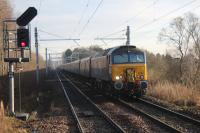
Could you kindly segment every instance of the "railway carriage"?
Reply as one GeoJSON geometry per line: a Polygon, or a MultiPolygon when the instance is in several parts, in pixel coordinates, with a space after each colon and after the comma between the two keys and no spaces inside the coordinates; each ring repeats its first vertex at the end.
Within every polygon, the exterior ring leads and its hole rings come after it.
{"type": "Polygon", "coordinates": [[[80,60],[78,60],[68,63],[65,64],[60,66],[61,69],[64,70],[65,70],[72,73],[76,74],[80,74],[80,60]]]}
{"type": "Polygon", "coordinates": [[[110,76],[108,72],[109,68],[108,69],[109,65],[109,64],[107,56],[100,56],[102,57],[91,58],[91,76],[92,78],[97,80],[100,81],[108,81],[110,80],[110,76]]]}
{"type": "Polygon", "coordinates": [[[103,55],[98,57],[91,57],[80,60],[63,65],[62,68],[67,71],[81,75],[90,79],[90,80],[98,89],[102,89],[103,91],[116,92],[124,92],[130,95],[135,95],[139,97],[145,94],[147,87],[147,72],[146,57],[144,52],[138,49],[134,46],[118,46],[120,47],[111,48],[105,51],[103,55]],[[69,65],[72,64],[72,66],[69,65]]]}
{"type": "Polygon", "coordinates": [[[85,77],[90,78],[91,73],[90,68],[91,70],[91,57],[87,57],[89,58],[85,58],[81,60],[80,61],[80,75],[84,76],[85,77]]]}

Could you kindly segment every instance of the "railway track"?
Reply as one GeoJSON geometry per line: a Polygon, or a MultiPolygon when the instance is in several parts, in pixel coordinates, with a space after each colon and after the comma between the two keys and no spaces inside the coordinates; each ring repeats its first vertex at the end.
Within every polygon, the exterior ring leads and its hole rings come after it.
{"type": "Polygon", "coordinates": [[[78,128],[80,133],[91,132],[111,132],[115,133],[117,132],[122,133],[126,132],[117,124],[107,115],[97,106],[84,94],[76,87],[74,86],[73,85],[70,80],[63,75],[56,72],[58,78],[61,84],[63,91],[65,94],[65,96],[69,104],[74,117],[78,128]],[[61,77],[65,79],[65,81],[61,80],[61,77]]]}
{"type": "Polygon", "coordinates": [[[133,111],[138,113],[139,114],[144,116],[148,118],[159,125],[160,126],[170,132],[173,132],[182,133],[182,131],[178,129],[177,129],[174,127],[155,117],[152,115],[146,112],[141,109],[135,107],[128,103],[123,100],[119,99],[117,99],[118,102],[124,106],[125,106],[131,110],[133,110],[133,111]]]}
{"type": "MultiPolygon", "coordinates": [[[[119,102],[128,108],[131,108],[137,112],[142,115],[142,114],[144,115],[153,121],[158,121],[158,123],[162,123],[160,126],[164,125],[163,126],[163,127],[171,129],[171,131],[176,132],[192,132],[196,133],[200,131],[200,121],[192,118],[190,117],[174,111],[172,111],[168,109],[152,103],[143,99],[131,100],[131,101],[123,99],[118,100],[119,99],[114,99],[116,100],[120,101],[119,102]],[[151,117],[153,118],[150,118],[151,117]]],[[[90,87],[91,90],[92,86],[89,84],[85,84],[85,87],[90,87]]],[[[77,83],[81,81],[73,81],[77,83]]],[[[82,84],[83,86],[83,83],[82,84]]]]}
{"type": "Polygon", "coordinates": [[[153,106],[151,107],[158,109],[163,111],[161,112],[165,112],[171,114],[171,115],[179,117],[179,118],[191,123],[194,125],[199,126],[200,128],[200,121],[186,115],[184,115],[180,113],[176,112],[166,108],[153,103],[146,100],[142,98],[141,98],[139,99],[138,100],[138,101],[148,106],[153,106]]]}
{"type": "Polygon", "coordinates": [[[198,120],[192,119],[192,118],[176,112],[170,110],[155,104],[154,104],[142,99],[138,99],[134,101],[132,100],[133,101],[120,100],[122,99],[118,100],[123,104],[145,115],[152,117],[152,118],[157,120],[160,121],[166,125],[175,129],[179,132],[185,132],[198,133],[200,130],[200,123],[198,120]]]}
{"type": "MultiPolygon", "coordinates": [[[[117,109],[117,105],[118,107],[122,109],[124,107],[130,111],[134,113],[138,113],[136,114],[144,117],[150,120],[161,128],[168,132],[184,132],[174,127],[167,123],[164,123],[166,122],[161,120],[161,119],[154,117],[154,115],[149,114],[141,109],[139,109],[133,106],[129,103],[123,100],[121,100],[115,99],[114,102],[112,100],[109,102],[113,102],[116,106],[115,106],[117,109]],[[117,104],[123,105],[120,107],[118,106],[117,104]]],[[[74,79],[73,82],[75,82],[75,83],[86,87],[83,88],[90,87],[91,90],[91,86],[87,84],[82,85],[84,84],[82,83],[77,80],[75,81],[74,79]]],[[[129,115],[131,115],[130,113],[129,115]]]]}

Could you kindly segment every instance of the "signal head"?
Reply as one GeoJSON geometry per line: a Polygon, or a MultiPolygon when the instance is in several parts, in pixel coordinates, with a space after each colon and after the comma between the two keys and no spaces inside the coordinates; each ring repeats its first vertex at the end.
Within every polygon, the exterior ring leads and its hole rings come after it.
{"type": "Polygon", "coordinates": [[[29,30],[27,29],[17,29],[17,44],[19,48],[29,48],[29,30]]]}

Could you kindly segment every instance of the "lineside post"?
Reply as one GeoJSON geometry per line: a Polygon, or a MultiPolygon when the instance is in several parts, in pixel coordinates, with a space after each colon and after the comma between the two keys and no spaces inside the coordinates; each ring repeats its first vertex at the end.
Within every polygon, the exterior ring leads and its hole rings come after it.
{"type": "Polygon", "coordinates": [[[45,51],[46,57],[46,78],[48,75],[48,55],[47,51],[48,53],[47,48],[45,48],[46,53],[45,51]]]}
{"type": "Polygon", "coordinates": [[[49,52],[49,58],[48,62],[49,60],[48,65],[50,71],[51,63],[51,56],[49,52]]]}
{"type": "Polygon", "coordinates": [[[14,115],[15,114],[14,109],[14,67],[13,62],[9,62],[9,70],[8,74],[9,78],[9,101],[10,105],[9,103],[10,107],[9,106],[10,109],[10,114],[14,115]]]}
{"type": "Polygon", "coordinates": [[[38,36],[37,27],[35,27],[35,41],[36,55],[36,80],[37,86],[39,83],[39,61],[38,48],[38,36]]]}
{"type": "Polygon", "coordinates": [[[129,46],[130,44],[130,28],[131,27],[127,26],[127,33],[126,31],[127,40],[126,45],[129,46]]]}
{"type": "Polygon", "coordinates": [[[126,45],[129,46],[130,44],[130,28],[131,27],[127,26],[126,36],[127,38],[126,45]]]}

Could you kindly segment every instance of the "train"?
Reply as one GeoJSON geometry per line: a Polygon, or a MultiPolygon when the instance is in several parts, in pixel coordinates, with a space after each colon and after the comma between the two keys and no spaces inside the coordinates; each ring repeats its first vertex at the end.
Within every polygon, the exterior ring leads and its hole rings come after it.
{"type": "Polygon", "coordinates": [[[147,77],[147,72],[146,53],[132,45],[130,46],[119,46],[111,48],[105,50],[103,54],[98,56],[85,58],[71,62],[63,64],[59,67],[61,69],[68,72],[84,77],[84,79],[86,79],[94,86],[98,89],[107,92],[111,93],[124,94],[128,94],[129,96],[133,96],[140,97],[144,95],[145,95],[147,88],[148,84],[147,77]]]}

